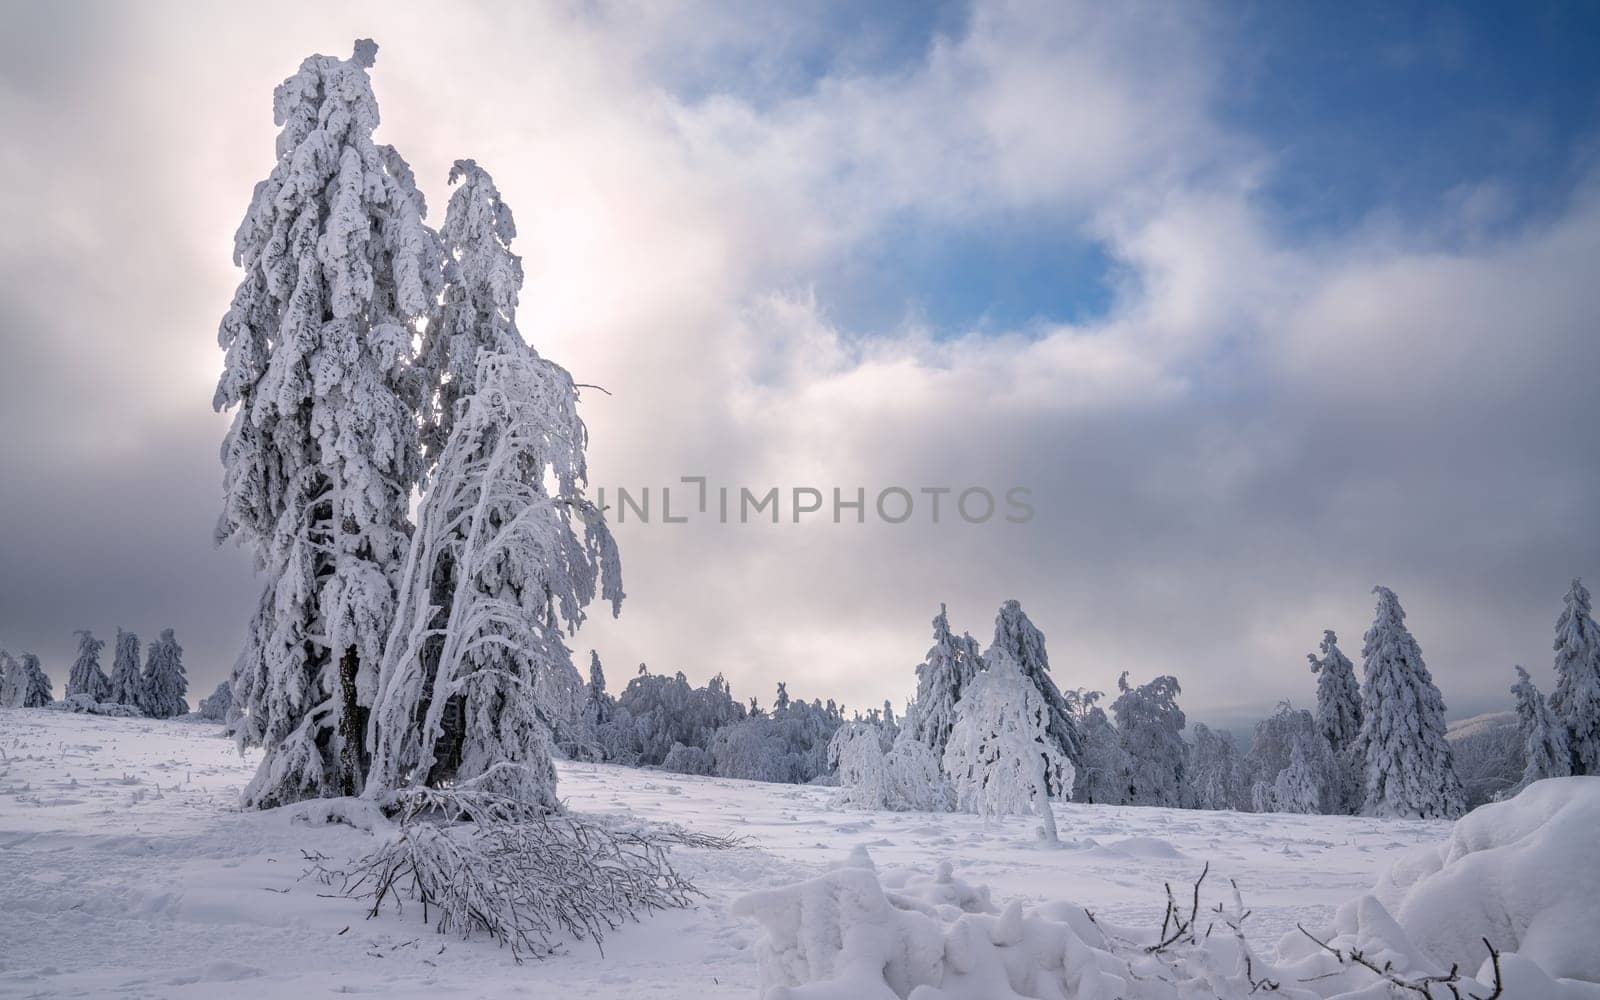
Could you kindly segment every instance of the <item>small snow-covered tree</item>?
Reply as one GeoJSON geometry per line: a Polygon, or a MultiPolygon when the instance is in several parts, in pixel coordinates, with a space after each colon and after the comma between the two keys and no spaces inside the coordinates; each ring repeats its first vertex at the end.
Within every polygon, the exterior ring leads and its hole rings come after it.
{"type": "MultiPolygon", "coordinates": [[[[1001,607],[996,617],[993,643],[989,652],[998,647],[1005,649],[1019,666],[1023,675],[1038,691],[1046,707],[1049,733],[1059,751],[1068,759],[1076,762],[1080,754],[1079,736],[1072,704],[1061,692],[1049,673],[1050,668],[1043,634],[1031,621],[1016,600],[1008,600],[1001,607]]],[[[985,663],[990,662],[986,652],[985,663]]]]}
{"type": "Polygon", "coordinates": [[[1243,810],[1249,807],[1249,791],[1242,760],[1231,733],[1214,731],[1203,723],[1197,723],[1192,730],[1194,740],[1186,772],[1183,803],[1186,808],[1209,810],[1243,810]]]}
{"type": "Polygon", "coordinates": [[[7,651],[0,648],[0,708],[21,708],[27,691],[27,677],[20,663],[7,651]]]}
{"type": "Polygon", "coordinates": [[[1549,700],[1549,707],[1566,728],[1573,774],[1600,775],[1600,629],[1593,618],[1590,594],[1580,580],[1574,579],[1564,600],[1564,608],[1558,619],[1554,644],[1556,683],[1549,700]]]}
{"type": "Polygon", "coordinates": [[[114,665],[110,680],[110,693],[107,700],[115,703],[137,707],[141,705],[141,699],[144,687],[140,666],[141,644],[136,634],[119,628],[114,647],[114,665]]]}
{"type": "Polygon", "coordinates": [[[366,795],[379,800],[408,785],[474,781],[478,787],[546,808],[556,808],[554,771],[549,754],[552,707],[542,702],[542,674],[558,671],[582,689],[562,632],[576,631],[597,591],[618,611],[623,596],[617,550],[600,512],[583,496],[585,432],[576,412],[576,390],[568,372],[524,349],[509,353],[480,355],[475,391],[459,412],[418,515],[418,526],[400,584],[400,606],[383,659],[368,739],[375,750],[366,795]],[[449,562],[452,585],[447,622],[437,624],[434,582],[443,562],[449,562]],[[436,659],[423,657],[424,646],[435,636],[443,637],[436,659]]]}
{"type": "Polygon", "coordinates": [[[1315,716],[1318,730],[1331,749],[1336,767],[1333,792],[1332,811],[1349,814],[1359,813],[1362,804],[1364,776],[1358,750],[1358,740],[1361,723],[1361,696],[1353,665],[1338,647],[1336,633],[1326,629],[1320,647],[1323,655],[1307,654],[1312,672],[1317,675],[1317,704],[1315,716]]]}
{"type": "Polygon", "coordinates": [[[79,640],[78,656],[70,670],[66,695],[85,694],[96,703],[109,701],[111,689],[110,681],[101,668],[99,658],[105,644],[104,640],[97,639],[87,630],[80,630],[75,633],[79,640]]]}
{"type": "Polygon", "coordinates": [[[944,770],[950,777],[958,808],[988,817],[1034,812],[1043,823],[1042,834],[1047,841],[1057,842],[1056,826],[1049,800],[1053,789],[1064,798],[1074,785],[1074,768],[1050,732],[1050,708],[1036,686],[1027,678],[1006,646],[998,644],[990,650],[988,667],[972,679],[957,707],[957,716],[943,758],[944,770]]]}
{"type": "Polygon", "coordinates": [[[219,683],[211,695],[200,700],[196,712],[205,720],[217,722],[227,722],[232,712],[233,704],[231,685],[226,680],[219,683]]]}
{"type": "Polygon", "coordinates": [[[1365,813],[1370,815],[1421,818],[1456,818],[1465,811],[1465,794],[1453,766],[1452,750],[1446,738],[1445,705],[1423,661],[1419,645],[1404,624],[1405,614],[1393,590],[1380,586],[1373,589],[1378,598],[1374,623],[1366,634],[1363,655],[1362,726],[1357,747],[1365,763],[1365,813]]]}
{"type": "Polygon", "coordinates": [[[1515,669],[1519,681],[1510,689],[1515,697],[1518,728],[1525,752],[1525,764],[1518,790],[1542,778],[1568,776],[1571,772],[1571,758],[1566,727],[1556,718],[1528,673],[1520,664],[1515,669]]]}
{"type": "Polygon", "coordinates": [[[42,707],[53,702],[52,682],[41,666],[39,658],[35,654],[26,652],[22,654],[20,666],[26,684],[21,707],[27,708],[42,707]]]}
{"type": "Polygon", "coordinates": [[[255,194],[235,237],[234,262],[245,271],[217,335],[227,355],[213,405],[237,411],[223,445],[224,507],[216,535],[250,547],[267,581],[235,672],[235,697],[244,708],[240,742],[263,744],[266,753],[243,798],[249,806],[268,807],[308,797],[359,792],[370,748],[364,745],[364,716],[376,692],[379,663],[395,610],[395,586],[410,534],[409,501],[421,468],[417,423],[426,388],[410,365],[415,341],[440,289],[442,257],[437,237],[424,223],[425,205],[408,164],[392,147],[373,142],[380,116],[368,74],[378,47],[363,38],[350,59],[310,56],[274,93],[277,162],[255,194]]]}
{"type": "Polygon", "coordinates": [[[1338,763],[1322,732],[1318,722],[1310,711],[1295,708],[1285,700],[1275,712],[1257,723],[1246,761],[1253,782],[1251,790],[1253,808],[1260,812],[1332,813],[1339,811],[1340,801],[1337,791],[1338,763]]]}
{"type": "Polygon", "coordinates": [[[836,769],[841,792],[835,799],[836,804],[868,809],[943,811],[950,807],[950,787],[941,770],[940,762],[927,745],[904,734],[885,752],[882,728],[872,723],[854,722],[840,726],[829,743],[829,761],[836,769]]]}
{"type": "Polygon", "coordinates": [[[939,614],[933,620],[934,641],[923,662],[916,669],[918,680],[914,737],[941,755],[954,723],[955,707],[961,697],[964,686],[981,665],[970,660],[962,641],[952,634],[945,605],[941,603],[939,614]]]}
{"type": "Polygon", "coordinates": [[[1097,704],[1104,692],[1081,689],[1074,693],[1078,730],[1081,737],[1081,763],[1075,764],[1076,772],[1072,797],[1074,801],[1114,805],[1127,804],[1130,800],[1130,763],[1122,747],[1120,737],[1105,710],[1097,704]]]}
{"type": "Polygon", "coordinates": [[[1187,718],[1176,702],[1181,689],[1176,678],[1169,675],[1159,676],[1144,685],[1133,686],[1128,683],[1128,675],[1125,671],[1118,680],[1119,695],[1112,706],[1122,749],[1127,758],[1129,770],[1129,804],[1176,807],[1181,804],[1187,761],[1187,746],[1181,735],[1187,718]]]}
{"type": "Polygon", "coordinates": [[[188,713],[189,707],[184,697],[187,691],[187,680],[182,661],[182,647],[176,642],[173,629],[163,629],[158,640],[150,645],[142,679],[143,690],[138,706],[151,718],[168,718],[188,713]]]}

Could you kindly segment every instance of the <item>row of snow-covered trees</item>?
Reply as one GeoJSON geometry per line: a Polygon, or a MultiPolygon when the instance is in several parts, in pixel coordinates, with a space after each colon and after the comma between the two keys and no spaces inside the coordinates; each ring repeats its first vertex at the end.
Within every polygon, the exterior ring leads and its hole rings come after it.
{"type": "MultiPolygon", "coordinates": [[[[106,643],[87,630],[78,630],[78,654],[70,670],[65,690],[66,700],[87,707],[114,705],[154,718],[167,718],[187,713],[187,681],[182,660],[182,650],[171,628],[161,631],[159,639],[151,644],[141,670],[141,643],[135,633],[118,628],[115,643],[113,669],[108,677],[99,662],[106,643]]],[[[35,654],[25,652],[20,661],[0,650],[0,707],[40,707],[53,702],[52,684],[35,654]]]]}

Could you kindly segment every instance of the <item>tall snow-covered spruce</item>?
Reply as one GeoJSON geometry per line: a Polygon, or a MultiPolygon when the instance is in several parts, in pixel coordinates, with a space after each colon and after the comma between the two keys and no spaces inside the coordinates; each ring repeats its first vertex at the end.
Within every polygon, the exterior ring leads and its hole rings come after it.
{"type": "Polygon", "coordinates": [[[1365,814],[1417,818],[1455,818],[1465,813],[1465,793],[1454,769],[1452,750],[1446,738],[1445,707],[1425,665],[1418,644],[1404,624],[1405,614],[1394,592],[1379,585],[1375,621],[1366,634],[1363,652],[1362,726],[1357,744],[1365,764],[1365,814]]]}
{"type": "Polygon", "coordinates": [[[1519,790],[1538,780],[1549,777],[1564,777],[1571,773],[1571,759],[1566,728],[1550,709],[1525,668],[1518,665],[1514,667],[1518,680],[1510,690],[1514,694],[1519,734],[1523,744],[1525,761],[1523,775],[1515,790],[1519,790]]]}
{"type": "Polygon", "coordinates": [[[154,718],[169,718],[187,713],[190,709],[185,699],[187,691],[187,680],[182,661],[182,649],[175,639],[174,629],[163,629],[158,639],[150,645],[146,664],[142,678],[142,693],[138,704],[146,714],[154,718]]]}
{"type": "Polygon", "coordinates": [[[918,681],[912,730],[913,737],[933,750],[936,755],[942,754],[955,720],[955,710],[965,686],[983,665],[971,656],[969,646],[951,632],[946,607],[941,602],[939,614],[932,620],[934,641],[923,662],[916,669],[918,681]]]}
{"type": "Polygon", "coordinates": [[[1574,774],[1600,775],[1600,629],[1593,618],[1590,595],[1579,579],[1574,579],[1565,598],[1563,610],[1556,623],[1555,654],[1556,683],[1549,700],[1550,708],[1566,727],[1574,774]]]}
{"type": "Polygon", "coordinates": [[[1317,705],[1315,715],[1317,727],[1334,757],[1335,769],[1332,806],[1340,813],[1358,813],[1362,807],[1363,771],[1358,749],[1358,739],[1361,727],[1361,694],[1352,663],[1338,647],[1336,633],[1326,629],[1319,649],[1323,655],[1307,654],[1312,672],[1317,675],[1317,705]]]}
{"type": "Polygon", "coordinates": [[[248,806],[267,807],[308,797],[359,792],[366,763],[363,719],[377,686],[377,669],[394,614],[396,580],[410,532],[407,505],[420,471],[417,419],[425,390],[410,367],[414,341],[436,298],[441,278],[439,241],[423,222],[425,207],[407,164],[393,148],[372,140],[380,118],[368,75],[378,46],[362,39],[349,59],[312,55],[274,92],[278,161],[256,192],[235,237],[235,262],[245,273],[218,331],[226,357],[214,404],[237,412],[222,447],[225,504],[216,535],[250,547],[267,582],[235,671],[235,696],[244,712],[240,740],[264,744],[264,759],[243,797],[248,806]]]}
{"type": "Polygon", "coordinates": [[[24,653],[21,658],[20,667],[24,680],[23,698],[21,706],[26,708],[43,707],[53,701],[51,680],[42,668],[38,656],[32,653],[24,653]]]}
{"type": "Polygon", "coordinates": [[[67,696],[85,694],[97,702],[107,702],[110,698],[112,684],[101,668],[99,658],[106,641],[94,637],[89,630],[79,630],[76,634],[79,640],[78,655],[70,671],[66,689],[67,696]]]}
{"type": "Polygon", "coordinates": [[[108,701],[142,708],[141,699],[144,688],[139,664],[141,648],[140,641],[135,633],[118,628],[114,649],[114,665],[110,680],[110,695],[108,701]]]}

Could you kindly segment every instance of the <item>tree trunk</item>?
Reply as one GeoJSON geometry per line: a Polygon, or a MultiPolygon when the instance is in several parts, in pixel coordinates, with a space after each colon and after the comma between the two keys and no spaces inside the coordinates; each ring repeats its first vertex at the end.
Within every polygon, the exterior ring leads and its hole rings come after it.
{"type": "Polygon", "coordinates": [[[355,646],[349,646],[342,655],[339,666],[339,677],[341,701],[338,725],[341,741],[340,760],[344,795],[350,796],[360,795],[364,783],[366,755],[364,745],[365,723],[362,711],[357,703],[356,679],[359,666],[359,658],[355,646]]]}

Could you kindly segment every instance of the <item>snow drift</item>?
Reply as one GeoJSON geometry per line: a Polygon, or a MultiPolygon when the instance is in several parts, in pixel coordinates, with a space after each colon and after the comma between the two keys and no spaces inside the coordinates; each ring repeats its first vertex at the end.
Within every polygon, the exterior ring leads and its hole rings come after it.
{"type": "Polygon", "coordinates": [[[837,869],[794,885],[751,893],[736,902],[735,913],[759,922],[764,932],[756,948],[764,1000],[1186,1000],[1191,997],[1244,998],[1265,991],[1288,1000],[1374,1000],[1400,992],[1421,997],[1495,997],[1507,1000],[1600,1000],[1600,957],[1592,933],[1600,921],[1600,870],[1588,863],[1600,819],[1600,777],[1540,781],[1513,800],[1485,807],[1458,822],[1446,844],[1416,852],[1395,865],[1372,893],[1341,906],[1331,927],[1287,934],[1272,957],[1254,951],[1245,932],[1246,909],[1236,890],[1217,901],[1213,883],[1173,889],[1162,925],[1142,931],[1111,925],[1080,905],[1064,902],[996,907],[986,889],[960,882],[945,862],[935,874],[896,872],[880,875],[863,850],[837,869]]]}

